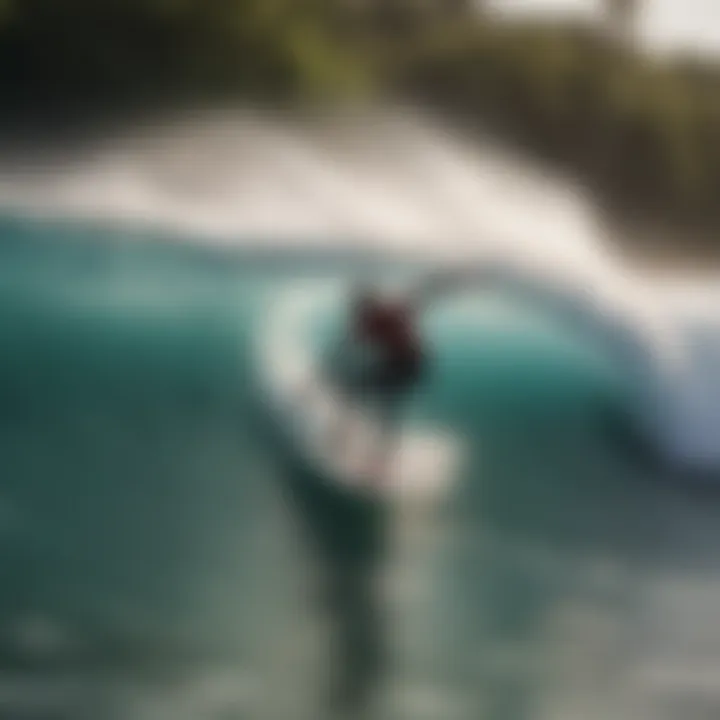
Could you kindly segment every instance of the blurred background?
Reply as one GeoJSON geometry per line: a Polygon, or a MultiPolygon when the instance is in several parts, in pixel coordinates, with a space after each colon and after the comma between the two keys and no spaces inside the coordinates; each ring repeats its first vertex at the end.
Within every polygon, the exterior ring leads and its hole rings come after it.
{"type": "Polygon", "coordinates": [[[0,573],[0,717],[105,720],[335,719],[323,697],[334,671],[353,673],[370,635],[386,650],[369,687],[378,697],[363,717],[453,720],[707,720],[720,714],[719,507],[711,491],[720,473],[715,431],[720,421],[720,324],[717,319],[720,206],[720,105],[717,94],[720,6],[694,0],[0,0],[0,573]],[[260,353],[271,346],[287,367],[304,353],[319,357],[343,314],[346,288],[356,282],[406,280],[446,263],[481,269],[490,257],[504,268],[490,285],[447,295],[422,318],[433,370],[408,409],[403,432],[424,432],[412,449],[419,472],[449,437],[456,462],[433,470],[433,494],[409,478],[403,492],[370,502],[303,457],[281,430],[291,421],[267,399],[280,371],[260,353]],[[321,588],[365,577],[346,600],[328,608],[321,588]],[[299,332],[286,318],[303,300],[311,308],[299,332]],[[384,588],[381,602],[363,594],[376,581],[384,588]],[[704,464],[702,493],[688,461],[704,464]]]}

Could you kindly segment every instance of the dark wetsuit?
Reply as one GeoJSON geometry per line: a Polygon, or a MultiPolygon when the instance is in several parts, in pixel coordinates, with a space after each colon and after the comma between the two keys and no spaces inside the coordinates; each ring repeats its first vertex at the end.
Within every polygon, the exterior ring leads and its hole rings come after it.
{"type": "Polygon", "coordinates": [[[415,331],[413,313],[401,304],[393,305],[389,304],[373,303],[363,308],[356,319],[353,329],[356,341],[367,344],[379,351],[380,359],[363,375],[368,388],[380,393],[392,395],[402,394],[413,388],[422,374],[424,363],[422,344],[415,331]]]}
{"type": "MultiPolygon", "coordinates": [[[[344,557],[332,565],[332,573],[329,579],[329,608],[337,623],[338,660],[332,690],[333,711],[356,710],[366,705],[386,669],[386,644],[382,605],[374,587],[377,572],[386,548],[387,519],[382,504],[354,499],[352,506],[363,512],[363,522],[358,525],[359,534],[352,557],[344,557]]],[[[340,390],[351,395],[353,400],[366,401],[380,411],[379,420],[385,424],[385,432],[378,449],[380,454],[386,453],[388,440],[392,445],[394,436],[393,429],[407,397],[416,386],[423,368],[422,344],[414,330],[414,314],[402,305],[392,305],[369,299],[353,310],[350,320],[350,363],[359,350],[372,349],[372,357],[346,376],[337,378],[340,390]]],[[[338,424],[334,431],[348,431],[348,427],[338,424]]],[[[349,515],[342,522],[349,528],[349,515]]],[[[343,443],[341,434],[337,443],[343,443]]]]}
{"type": "MultiPolygon", "coordinates": [[[[382,604],[374,588],[377,572],[386,550],[387,520],[383,503],[355,498],[348,505],[344,518],[337,509],[335,517],[341,527],[350,527],[354,516],[361,510],[363,521],[356,524],[357,535],[348,554],[338,553],[341,542],[335,535],[331,546],[335,554],[328,565],[329,610],[336,623],[337,660],[332,687],[333,712],[360,709],[369,701],[386,668],[386,642],[382,604]]],[[[385,303],[371,297],[362,299],[350,313],[349,343],[342,346],[349,353],[329,368],[340,392],[352,396],[352,400],[368,402],[380,411],[379,419],[387,425],[377,453],[384,455],[394,440],[394,426],[408,396],[416,387],[425,369],[424,345],[416,332],[413,305],[385,303]],[[371,356],[366,363],[361,356],[368,348],[371,356]]],[[[333,430],[340,433],[336,443],[341,444],[350,427],[338,422],[333,430]]]]}

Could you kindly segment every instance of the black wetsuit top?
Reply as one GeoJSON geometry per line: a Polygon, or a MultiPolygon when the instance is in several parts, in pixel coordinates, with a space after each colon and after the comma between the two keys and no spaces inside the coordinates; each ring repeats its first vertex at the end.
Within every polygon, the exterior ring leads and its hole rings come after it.
{"type": "Polygon", "coordinates": [[[371,344],[379,350],[383,359],[376,371],[374,380],[381,389],[394,390],[404,389],[416,383],[423,368],[423,354],[422,343],[415,330],[412,312],[402,305],[374,304],[362,310],[356,321],[354,329],[357,341],[371,344]]]}

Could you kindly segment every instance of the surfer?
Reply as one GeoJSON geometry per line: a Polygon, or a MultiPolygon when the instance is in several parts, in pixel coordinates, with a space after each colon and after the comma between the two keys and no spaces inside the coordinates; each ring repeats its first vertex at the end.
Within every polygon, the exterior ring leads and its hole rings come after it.
{"type": "MultiPolygon", "coordinates": [[[[386,298],[372,287],[357,287],[351,298],[346,332],[330,360],[328,371],[335,389],[350,400],[360,401],[377,409],[382,433],[382,442],[370,459],[368,470],[370,478],[381,480],[384,476],[397,433],[397,428],[403,408],[428,372],[429,364],[427,343],[420,328],[420,317],[427,304],[449,288],[463,282],[475,273],[466,269],[445,269],[431,273],[396,298],[386,298]]],[[[335,447],[344,448],[352,431],[351,423],[337,423],[333,429],[335,437],[331,439],[335,447]]]]}
{"type": "MultiPolygon", "coordinates": [[[[387,668],[387,642],[382,599],[377,588],[378,573],[387,551],[389,517],[386,504],[373,499],[331,494],[333,523],[313,523],[326,585],[327,610],[333,623],[337,654],[330,685],[329,705],[334,717],[366,713],[387,668]]],[[[368,402],[378,407],[383,430],[381,447],[371,453],[369,475],[371,481],[381,483],[386,475],[388,454],[396,440],[401,410],[426,374],[429,366],[426,340],[421,331],[419,320],[426,303],[459,279],[457,274],[436,272],[395,299],[387,299],[372,287],[356,288],[350,299],[347,321],[339,346],[335,347],[325,368],[334,387],[350,401],[368,402]]],[[[329,444],[348,442],[353,429],[352,422],[335,422],[329,444]]]]}
{"type": "MultiPolygon", "coordinates": [[[[346,335],[339,352],[334,358],[330,370],[336,389],[350,399],[360,401],[375,407],[381,424],[383,443],[370,460],[369,473],[372,478],[383,478],[402,409],[425,374],[427,361],[425,344],[418,326],[418,320],[415,305],[406,299],[392,300],[382,298],[379,293],[363,287],[355,292],[351,302],[346,335]]],[[[352,430],[348,425],[335,425],[339,445],[348,441],[347,435],[352,430]]]]}

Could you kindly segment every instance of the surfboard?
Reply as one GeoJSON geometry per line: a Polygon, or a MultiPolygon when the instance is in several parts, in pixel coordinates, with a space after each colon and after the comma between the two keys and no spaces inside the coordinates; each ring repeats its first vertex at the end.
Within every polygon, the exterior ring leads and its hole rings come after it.
{"type": "Polygon", "coordinates": [[[273,416],[305,461],[326,477],[356,493],[391,496],[433,497],[447,489],[457,475],[462,454],[461,442],[449,431],[434,427],[404,426],[400,428],[386,463],[378,466],[376,452],[383,430],[372,410],[349,402],[334,390],[323,370],[319,350],[311,345],[309,328],[312,318],[343,301],[341,293],[320,292],[316,287],[291,291],[275,301],[264,318],[259,331],[258,362],[263,390],[273,416]],[[338,443],[338,426],[348,442],[338,443]]]}

